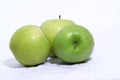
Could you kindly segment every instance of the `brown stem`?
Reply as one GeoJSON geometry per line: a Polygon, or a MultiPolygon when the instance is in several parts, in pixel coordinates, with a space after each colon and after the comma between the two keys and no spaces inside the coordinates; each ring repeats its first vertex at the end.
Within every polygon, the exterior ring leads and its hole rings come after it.
{"type": "Polygon", "coordinates": [[[59,15],[59,19],[61,19],[61,15],[59,15]]]}

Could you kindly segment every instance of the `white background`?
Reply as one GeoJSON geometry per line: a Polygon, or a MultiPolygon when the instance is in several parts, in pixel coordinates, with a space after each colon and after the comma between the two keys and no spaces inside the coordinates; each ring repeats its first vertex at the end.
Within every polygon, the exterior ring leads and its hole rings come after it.
{"type": "Polygon", "coordinates": [[[52,80],[120,80],[120,0],[0,0],[0,80],[52,80]],[[95,40],[95,44],[93,53],[90,60],[88,62],[80,64],[68,65],[62,64],[58,62],[56,62],[52,60],[48,60],[45,64],[34,67],[24,67],[17,62],[14,57],[9,48],[9,42],[12,35],[17,29],[24,25],[31,24],[38,25],[38,26],[44,21],[48,19],[58,18],[59,13],[64,19],[69,19],[73,20],[77,24],[85,26],[93,35],[95,40]]]}

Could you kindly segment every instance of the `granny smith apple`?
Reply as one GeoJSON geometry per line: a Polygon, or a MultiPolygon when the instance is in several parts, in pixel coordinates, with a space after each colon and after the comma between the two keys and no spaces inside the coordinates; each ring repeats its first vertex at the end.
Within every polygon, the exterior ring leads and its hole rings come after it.
{"type": "Polygon", "coordinates": [[[67,63],[75,63],[82,62],[87,60],[91,54],[94,44],[94,40],[92,34],[85,28],[81,26],[75,25],[70,25],[72,26],[68,26],[62,29],[60,29],[62,30],[58,32],[55,37],[53,43],[53,47],[55,55],[62,60],[67,63]]]}
{"type": "Polygon", "coordinates": [[[43,62],[47,59],[48,55],[49,57],[50,45],[48,41],[44,35],[43,33],[38,26],[32,25],[27,25],[25,26],[24,26],[18,29],[13,35],[10,41],[10,48],[14,55],[17,60],[22,64],[28,66],[39,65],[37,64],[45,63],[43,62]]]}
{"type": "Polygon", "coordinates": [[[48,20],[42,23],[41,27],[40,27],[47,38],[51,45],[51,51],[50,55],[51,57],[55,57],[54,53],[53,52],[53,47],[52,49],[53,41],[55,36],[62,28],[67,26],[70,25],[75,24],[73,21],[65,19],[50,19],[52,20],[48,20]]]}

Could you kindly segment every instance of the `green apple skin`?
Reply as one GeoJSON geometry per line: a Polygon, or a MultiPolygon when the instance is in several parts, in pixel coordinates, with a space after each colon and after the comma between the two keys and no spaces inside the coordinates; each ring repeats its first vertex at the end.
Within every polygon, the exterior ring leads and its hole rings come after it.
{"type": "Polygon", "coordinates": [[[48,55],[49,57],[50,45],[48,41],[44,35],[43,33],[38,26],[32,25],[28,25],[24,26],[18,29],[13,35],[10,41],[10,48],[13,53],[15,57],[18,61],[19,62],[24,65],[26,66],[30,66],[37,65],[43,63],[45,63],[43,62],[47,59],[48,55]]]}
{"type": "Polygon", "coordinates": [[[53,47],[55,55],[62,60],[67,63],[75,63],[82,62],[88,60],[88,59],[91,54],[94,44],[94,40],[92,34],[85,28],[81,26],[77,25],[70,25],[72,26],[68,26],[62,29],[62,30],[58,32],[53,42],[53,47]]]}
{"type": "Polygon", "coordinates": [[[51,49],[50,56],[52,57],[56,57],[53,52],[53,41],[56,34],[64,27],[66,27],[66,26],[75,24],[73,21],[65,19],[50,19],[52,20],[48,20],[42,23],[42,25],[40,27],[47,38],[51,45],[51,49]]]}

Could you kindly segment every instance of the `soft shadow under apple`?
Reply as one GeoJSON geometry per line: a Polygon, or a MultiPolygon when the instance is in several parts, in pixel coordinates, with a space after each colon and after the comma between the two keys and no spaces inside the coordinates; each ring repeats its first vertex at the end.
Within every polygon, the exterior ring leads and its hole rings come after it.
{"type": "Polygon", "coordinates": [[[4,64],[7,66],[13,68],[23,68],[24,66],[20,64],[20,63],[15,60],[17,59],[11,58],[6,60],[5,59],[4,64]]]}
{"type": "Polygon", "coordinates": [[[48,61],[49,62],[52,64],[63,65],[71,65],[78,64],[82,64],[87,62],[91,60],[91,58],[89,58],[85,61],[84,61],[77,63],[69,63],[69,64],[64,62],[61,60],[57,58],[49,58],[48,61]]]}

